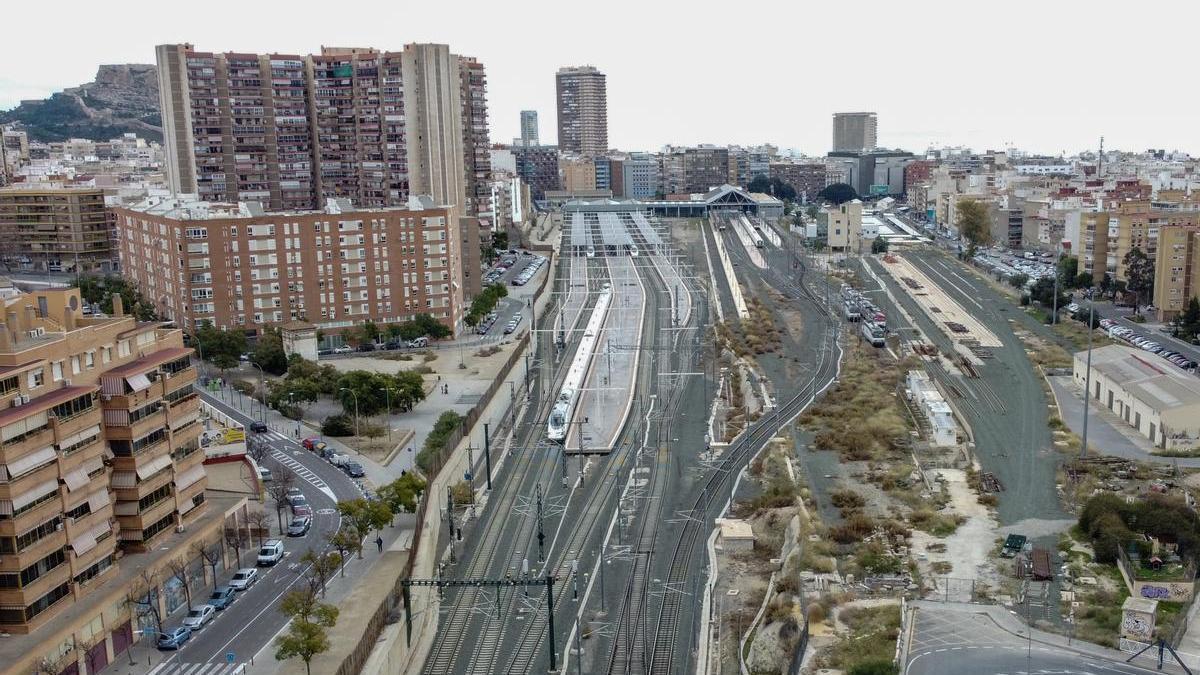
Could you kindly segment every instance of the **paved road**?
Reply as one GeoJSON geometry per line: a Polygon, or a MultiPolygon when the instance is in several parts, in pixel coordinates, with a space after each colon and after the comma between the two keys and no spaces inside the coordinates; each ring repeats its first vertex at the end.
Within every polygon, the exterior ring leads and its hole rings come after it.
{"type": "Polygon", "coordinates": [[[1148,656],[1139,657],[1135,664],[1124,664],[1125,655],[1084,643],[1064,644],[1067,639],[1034,631],[1033,639],[1014,619],[1001,624],[983,608],[973,608],[956,605],[940,607],[934,603],[924,603],[916,612],[916,622],[904,675],[1005,675],[1028,674],[1053,675],[1146,675],[1159,672],[1183,672],[1171,667],[1158,671],[1153,669],[1154,661],[1148,656]]]}
{"type": "MultiPolygon", "coordinates": [[[[258,434],[271,448],[269,463],[273,460],[298,476],[297,483],[314,509],[314,525],[305,537],[284,538],[286,552],[284,560],[271,568],[259,568],[259,579],[255,586],[239,594],[233,605],[218,614],[216,619],[196,634],[185,646],[165,660],[154,672],[158,675],[215,675],[227,666],[226,654],[233,653],[235,664],[245,663],[274,638],[287,622],[286,617],[275,610],[282,596],[301,582],[306,568],[297,561],[308,549],[318,547],[326,536],[340,527],[340,518],[334,509],[336,499],[355,498],[361,494],[353,482],[340,470],[302,448],[292,440],[275,431],[258,434]]],[[[253,418],[226,404],[209,392],[202,392],[205,401],[248,427],[253,418]]],[[[258,551],[251,546],[243,555],[243,566],[251,567],[258,551]]],[[[233,574],[231,570],[223,574],[222,584],[233,574]]],[[[177,617],[167,625],[176,625],[177,617]]]]}

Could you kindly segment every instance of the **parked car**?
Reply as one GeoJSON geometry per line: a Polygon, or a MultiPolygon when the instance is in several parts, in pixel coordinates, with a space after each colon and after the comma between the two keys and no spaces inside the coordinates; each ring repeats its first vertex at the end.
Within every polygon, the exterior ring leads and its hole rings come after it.
{"type": "Polygon", "coordinates": [[[255,421],[250,424],[250,428],[252,432],[259,433],[263,433],[269,431],[268,426],[264,422],[260,421],[255,421]]]}
{"type": "Polygon", "coordinates": [[[353,350],[353,348],[347,345],[344,345],[333,348],[333,354],[342,354],[351,353],[353,350]]]}
{"type": "Polygon", "coordinates": [[[428,346],[428,338],[423,336],[410,340],[407,347],[414,348],[423,348],[428,346]]]}
{"type": "Polygon", "coordinates": [[[310,516],[303,516],[292,519],[288,526],[287,533],[288,537],[302,537],[310,530],[312,519],[310,516]]]}
{"type": "Polygon", "coordinates": [[[317,437],[310,437],[302,440],[301,444],[305,449],[316,452],[326,445],[317,437]]]}
{"type": "Polygon", "coordinates": [[[257,558],[257,564],[260,566],[272,566],[278,563],[284,557],[284,546],[282,541],[277,539],[272,539],[265,542],[260,549],[257,558]]]}
{"type": "Polygon", "coordinates": [[[317,352],[318,357],[323,356],[329,355],[335,352],[330,348],[319,348],[317,352]]]}
{"type": "Polygon", "coordinates": [[[365,476],[365,473],[361,464],[355,461],[349,461],[344,464],[343,469],[347,475],[353,478],[360,478],[365,476]]]}
{"type": "Polygon", "coordinates": [[[229,582],[229,587],[236,591],[243,591],[254,585],[258,578],[258,570],[254,568],[244,568],[238,570],[229,582]]]}
{"type": "Polygon", "coordinates": [[[387,341],[384,345],[385,349],[390,350],[400,349],[402,346],[402,342],[398,339],[393,339],[387,341]]]}
{"type": "Polygon", "coordinates": [[[222,610],[228,607],[234,600],[236,596],[233,588],[229,586],[219,586],[213,590],[206,602],[217,610],[222,610]]]}
{"type": "Polygon", "coordinates": [[[306,500],[303,500],[297,503],[292,503],[291,508],[291,513],[293,517],[305,516],[309,516],[313,515],[313,510],[306,500]]]}
{"type": "Polygon", "coordinates": [[[195,631],[199,630],[215,617],[216,609],[207,603],[196,607],[192,607],[182,621],[183,626],[195,631]]]}
{"type": "Polygon", "coordinates": [[[372,342],[364,342],[357,346],[357,351],[362,352],[370,352],[375,351],[376,345],[372,342]]]}
{"type": "Polygon", "coordinates": [[[192,636],[192,630],[184,626],[180,626],[158,635],[157,647],[161,650],[177,650],[192,636]]]}
{"type": "Polygon", "coordinates": [[[257,466],[257,471],[259,478],[261,482],[269,482],[273,481],[273,475],[270,469],[261,466],[257,466]]]}

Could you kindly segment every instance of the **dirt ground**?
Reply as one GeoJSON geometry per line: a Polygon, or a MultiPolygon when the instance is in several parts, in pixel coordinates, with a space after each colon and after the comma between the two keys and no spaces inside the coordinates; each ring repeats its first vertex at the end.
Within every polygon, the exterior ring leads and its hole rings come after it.
{"type": "Polygon", "coordinates": [[[933,576],[932,566],[936,561],[951,564],[950,572],[937,575],[982,582],[993,587],[998,584],[1000,578],[991,555],[999,526],[990,510],[979,502],[974,492],[968,483],[965,471],[957,469],[941,469],[932,472],[944,479],[943,487],[951,498],[949,504],[953,511],[966,519],[952,534],[942,539],[918,530],[913,530],[911,540],[911,554],[916,559],[923,578],[933,576]],[[930,551],[930,544],[942,544],[934,551],[930,551]]]}

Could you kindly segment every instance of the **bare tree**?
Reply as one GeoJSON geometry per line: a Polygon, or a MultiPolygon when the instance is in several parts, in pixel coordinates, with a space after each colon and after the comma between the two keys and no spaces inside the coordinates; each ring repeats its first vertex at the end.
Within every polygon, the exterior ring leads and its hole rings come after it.
{"type": "Polygon", "coordinates": [[[127,593],[126,602],[134,619],[134,627],[140,626],[143,619],[148,618],[152,619],[158,635],[163,634],[162,618],[157,598],[152,593],[159,585],[158,573],[143,568],[134,580],[127,593]]]}
{"type": "Polygon", "coordinates": [[[180,557],[169,560],[166,564],[167,570],[172,578],[179,582],[183,587],[188,608],[192,608],[192,598],[188,575],[188,561],[184,558],[180,557]]]}
{"type": "Polygon", "coordinates": [[[295,487],[295,475],[290,471],[286,471],[281,465],[271,471],[275,479],[266,485],[266,493],[273,501],[277,515],[280,532],[284,530],[282,516],[285,510],[291,507],[288,501],[289,490],[295,487]]]}
{"type": "MultiPolygon", "coordinates": [[[[54,659],[43,657],[36,665],[35,675],[59,675],[71,665],[77,659],[74,655],[76,648],[72,647],[54,659]]],[[[90,662],[88,672],[93,672],[90,662]]]]}
{"type": "Polygon", "coordinates": [[[220,541],[214,540],[206,543],[197,542],[192,545],[192,550],[195,555],[202,559],[204,564],[210,568],[213,586],[216,587],[217,583],[217,565],[222,562],[222,549],[220,541]]]}
{"type": "Polygon", "coordinates": [[[259,533],[259,546],[261,546],[269,534],[269,515],[265,512],[260,510],[250,511],[247,517],[248,526],[252,534],[256,529],[259,533]]]}
{"type": "Polygon", "coordinates": [[[310,548],[301,558],[301,562],[309,564],[307,572],[310,587],[314,593],[319,591],[320,595],[324,598],[326,584],[336,573],[341,566],[342,560],[341,554],[331,551],[317,551],[310,548]]]}
{"type": "Polygon", "coordinates": [[[237,522],[235,516],[235,524],[231,527],[227,526],[224,532],[224,539],[225,545],[234,550],[237,562],[237,567],[241,567],[242,563],[241,554],[242,550],[246,547],[247,543],[245,532],[237,522]]]}
{"type": "Polygon", "coordinates": [[[247,437],[247,453],[252,457],[258,466],[263,466],[267,456],[271,449],[267,443],[253,436],[247,437]]]}

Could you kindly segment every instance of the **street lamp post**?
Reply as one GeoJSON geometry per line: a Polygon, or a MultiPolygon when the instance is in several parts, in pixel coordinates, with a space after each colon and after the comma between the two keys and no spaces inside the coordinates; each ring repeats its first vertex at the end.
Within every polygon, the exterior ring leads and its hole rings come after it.
{"type": "MultiPolygon", "coordinates": [[[[300,416],[298,415],[296,422],[296,438],[300,438],[300,416]]],[[[293,400],[294,392],[288,392],[289,402],[289,408],[294,408],[293,400]]]]}
{"type": "Polygon", "coordinates": [[[384,387],[386,410],[385,417],[385,425],[387,428],[387,434],[388,440],[390,443],[391,437],[390,416],[391,412],[390,403],[390,392],[393,390],[389,387],[384,387]]]}
{"type": "Polygon", "coordinates": [[[355,435],[359,437],[359,409],[357,395],[354,391],[343,386],[339,391],[346,391],[352,394],[355,404],[355,435]]]}
{"type": "Polygon", "coordinates": [[[266,392],[265,389],[265,374],[261,366],[255,362],[249,360],[249,363],[258,369],[260,373],[260,420],[265,423],[266,392]]]}

